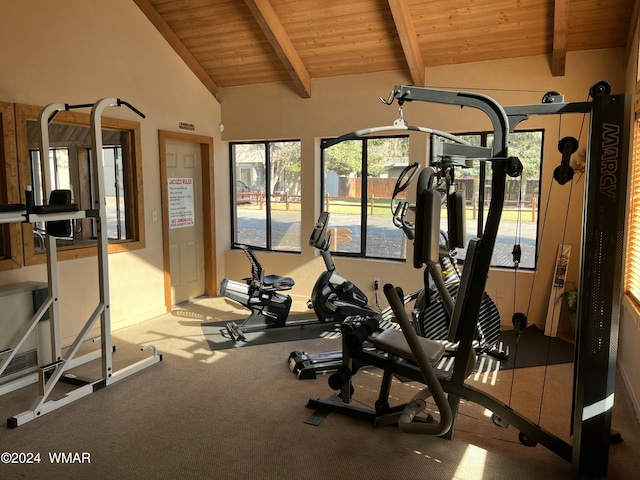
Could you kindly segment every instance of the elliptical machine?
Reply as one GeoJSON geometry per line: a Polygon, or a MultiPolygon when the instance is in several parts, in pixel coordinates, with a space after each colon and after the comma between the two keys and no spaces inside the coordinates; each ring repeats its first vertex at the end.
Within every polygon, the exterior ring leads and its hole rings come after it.
{"type": "Polygon", "coordinates": [[[329,321],[340,323],[349,315],[339,309],[337,302],[343,302],[355,306],[367,307],[368,299],[365,293],[354,284],[341,276],[336,270],[330,250],[332,236],[328,231],[328,227],[330,216],[329,212],[322,212],[317,221],[308,244],[319,250],[326,266],[326,270],[319,276],[314,285],[310,299],[307,303],[308,308],[313,309],[320,320],[324,322],[329,321]]]}
{"type": "MultiPolygon", "coordinates": [[[[355,314],[366,317],[381,314],[383,320],[392,318],[392,313],[390,307],[379,312],[368,306],[368,299],[365,293],[354,284],[338,274],[330,250],[332,235],[328,231],[330,212],[321,212],[309,241],[309,245],[313,246],[320,251],[327,269],[319,276],[313,288],[311,298],[307,303],[309,308],[313,308],[318,317],[324,321],[343,322],[346,318],[355,314]]],[[[414,163],[404,168],[396,181],[392,195],[391,210],[395,224],[397,215],[406,204],[398,203],[399,208],[395,208],[396,197],[408,187],[419,170],[419,163],[414,163]]],[[[404,304],[409,303],[417,298],[418,291],[404,298],[404,304]]],[[[396,223],[400,228],[404,227],[396,223]]]]}
{"type": "MultiPolygon", "coordinates": [[[[372,323],[368,321],[374,317],[381,328],[395,327],[393,313],[390,307],[380,311],[368,306],[368,297],[356,285],[338,274],[330,250],[332,236],[328,228],[330,216],[329,212],[321,212],[308,243],[320,251],[327,269],[319,276],[313,288],[311,298],[307,303],[309,308],[313,308],[318,318],[339,323],[343,335],[361,326],[365,328],[372,323]]],[[[290,370],[297,375],[299,379],[315,379],[317,374],[336,370],[342,363],[342,350],[327,352],[312,355],[300,350],[289,353],[288,361],[290,370]]],[[[407,188],[419,170],[419,163],[413,163],[403,170],[396,181],[392,197],[391,210],[394,215],[394,224],[401,208],[407,206],[399,203],[400,210],[394,211],[396,197],[407,188]]],[[[403,298],[404,305],[413,302],[418,298],[420,291],[417,291],[403,298]]],[[[399,223],[395,226],[402,227],[399,223]]]]}
{"type": "MultiPolygon", "coordinates": [[[[307,302],[308,308],[313,309],[320,321],[325,322],[329,321],[340,325],[340,330],[344,335],[344,330],[353,328],[373,316],[378,316],[384,314],[368,306],[368,296],[353,283],[343,277],[337,272],[330,250],[332,235],[328,228],[330,216],[329,212],[321,212],[309,240],[309,244],[319,250],[323,258],[326,270],[320,274],[313,287],[311,297],[307,302]]],[[[317,373],[333,371],[341,365],[342,359],[342,350],[311,355],[299,349],[290,353],[288,360],[290,370],[297,375],[299,379],[315,379],[317,373]]]]}

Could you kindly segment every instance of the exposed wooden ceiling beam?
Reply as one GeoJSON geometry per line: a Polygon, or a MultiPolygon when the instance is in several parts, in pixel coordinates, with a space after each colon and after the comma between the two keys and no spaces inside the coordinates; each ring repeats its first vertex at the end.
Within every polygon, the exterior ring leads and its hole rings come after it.
{"type": "Polygon", "coordinates": [[[567,48],[567,43],[569,20],[568,12],[569,4],[569,0],[555,0],[554,5],[552,52],[551,72],[553,76],[565,76],[565,68],[567,48]]]}
{"type": "Polygon", "coordinates": [[[149,1],[150,0],[133,0],[140,9],[147,17],[165,39],[213,96],[218,100],[218,86],[212,79],[199,62],[193,56],[182,42],[149,1]]]}
{"type": "Polygon", "coordinates": [[[414,85],[423,86],[425,83],[425,68],[423,58],[409,10],[407,0],[388,0],[396,28],[410,72],[414,85]]]}
{"type": "Polygon", "coordinates": [[[283,63],[294,84],[300,95],[304,98],[311,98],[311,80],[308,72],[298,53],[268,0],[245,0],[245,2],[260,26],[278,56],[283,63]]]}

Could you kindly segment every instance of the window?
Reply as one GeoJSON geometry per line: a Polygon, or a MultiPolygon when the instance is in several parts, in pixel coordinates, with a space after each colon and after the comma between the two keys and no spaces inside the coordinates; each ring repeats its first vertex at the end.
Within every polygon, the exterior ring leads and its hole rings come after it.
{"type": "MultiPolygon", "coordinates": [[[[538,209],[540,189],[540,180],[543,146],[543,130],[522,131],[512,132],[509,137],[509,155],[518,157],[524,166],[522,176],[515,178],[507,177],[504,207],[492,260],[492,266],[514,268],[512,251],[517,239],[521,247],[521,259],[519,268],[532,269],[536,267],[537,255],[538,209]]],[[[457,189],[464,191],[467,204],[467,223],[466,228],[468,237],[476,235],[479,225],[483,218],[482,203],[487,207],[491,199],[491,167],[484,162],[479,164],[475,161],[472,169],[457,169],[457,189]],[[484,191],[478,192],[480,175],[486,175],[484,191]]],[[[491,147],[493,140],[493,133],[479,133],[461,134],[457,135],[475,145],[491,147]]],[[[465,256],[465,250],[461,249],[458,253],[458,259],[463,260],[465,256]]],[[[443,218],[446,218],[446,210],[443,210],[443,218]]]]}
{"type": "MultiPolygon", "coordinates": [[[[139,123],[102,117],[103,164],[107,217],[107,236],[109,240],[109,253],[142,248],[144,243],[143,201],[139,123]]],[[[78,204],[81,209],[92,209],[95,201],[89,115],[75,112],[59,112],[49,127],[50,150],[48,160],[52,177],[50,181],[51,188],[71,190],[72,202],[78,204]]],[[[43,184],[44,170],[39,150],[38,116],[41,109],[33,106],[16,105],[16,130],[21,191],[31,184],[36,204],[45,203],[43,184]]],[[[96,231],[95,219],[88,218],[73,221],[71,236],[58,239],[59,257],[65,259],[95,255],[96,231]]],[[[25,265],[45,262],[44,224],[23,224],[25,254],[25,265]]]]}
{"type": "Polygon", "coordinates": [[[631,176],[629,187],[630,197],[628,211],[627,241],[626,254],[624,286],[625,295],[633,304],[638,309],[640,309],[640,161],[638,160],[640,153],[640,125],[639,112],[636,110],[636,118],[633,127],[633,136],[631,176]]]}
{"type": "Polygon", "coordinates": [[[301,252],[301,146],[299,141],[232,143],[230,149],[232,180],[232,218],[233,246],[244,245],[271,250],[301,252]]]}
{"type": "Polygon", "coordinates": [[[345,141],[322,150],[322,194],[323,210],[331,213],[329,229],[333,229],[333,244],[330,250],[339,253],[370,258],[397,259],[401,260],[406,258],[406,239],[402,231],[393,225],[391,207],[391,196],[398,176],[409,163],[409,136],[399,137],[376,137],[345,141]]]}

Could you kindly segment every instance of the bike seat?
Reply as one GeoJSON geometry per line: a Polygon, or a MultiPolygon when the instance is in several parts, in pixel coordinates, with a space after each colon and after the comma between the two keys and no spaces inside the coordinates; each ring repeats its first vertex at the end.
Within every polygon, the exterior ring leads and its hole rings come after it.
{"type": "MultiPolygon", "coordinates": [[[[402,331],[393,329],[386,329],[374,339],[373,343],[375,347],[407,360],[415,362],[415,357],[406,340],[402,331]]],[[[442,357],[445,352],[445,346],[441,343],[421,337],[417,338],[431,365],[433,365],[442,357]]]]}
{"type": "Polygon", "coordinates": [[[267,291],[273,291],[288,290],[292,288],[295,284],[294,280],[290,277],[273,274],[265,275],[262,267],[257,258],[252,250],[245,246],[239,246],[244,251],[250,262],[252,267],[252,276],[250,280],[251,284],[260,290],[267,291]]]}
{"type": "Polygon", "coordinates": [[[276,290],[288,290],[292,288],[295,284],[294,280],[290,277],[277,275],[275,274],[271,274],[263,277],[262,282],[263,287],[264,287],[276,290]]]}

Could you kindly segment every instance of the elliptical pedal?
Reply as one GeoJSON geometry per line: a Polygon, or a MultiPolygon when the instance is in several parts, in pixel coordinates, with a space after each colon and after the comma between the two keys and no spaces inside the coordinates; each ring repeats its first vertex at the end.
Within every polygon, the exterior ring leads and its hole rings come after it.
{"type": "Polygon", "coordinates": [[[342,351],[328,352],[316,355],[310,355],[303,351],[294,351],[289,354],[288,362],[289,368],[291,372],[297,375],[298,379],[302,380],[307,379],[315,379],[318,373],[332,371],[336,369],[341,365],[342,351]]]}
{"type": "Polygon", "coordinates": [[[232,338],[235,342],[242,341],[242,342],[246,341],[246,337],[238,325],[234,322],[228,322],[226,325],[227,332],[232,338]]]}
{"type": "Polygon", "coordinates": [[[508,345],[505,345],[503,341],[500,341],[495,344],[491,346],[491,348],[486,352],[490,355],[500,360],[505,360],[509,357],[510,350],[508,345]]]}
{"type": "Polygon", "coordinates": [[[303,351],[294,351],[290,353],[288,360],[290,370],[295,373],[301,368],[306,365],[310,365],[336,361],[342,359],[342,352],[340,351],[327,352],[315,355],[311,355],[303,351]]]}

